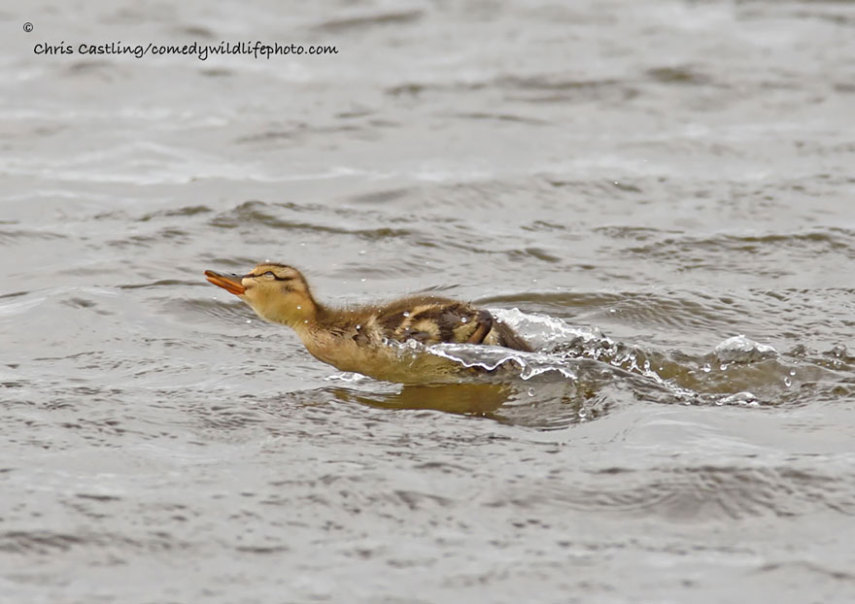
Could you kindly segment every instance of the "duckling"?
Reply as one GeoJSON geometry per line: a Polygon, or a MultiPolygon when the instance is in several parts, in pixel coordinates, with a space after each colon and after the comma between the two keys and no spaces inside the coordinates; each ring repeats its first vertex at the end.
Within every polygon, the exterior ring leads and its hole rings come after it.
{"type": "Polygon", "coordinates": [[[244,276],[220,274],[209,270],[204,273],[208,281],[237,296],[249,305],[261,319],[289,326],[295,331],[310,354],[342,371],[357,372],[377,379],[409,384],[455,381],[461,373],[472,372],[461,365],[441,356],[415,352],[424,349],[419,346],[405,347],[393,345],[413,342],[428,346],[439,343],[464,343],[493,345],[521,351],[533,351],[529,344],[509,327],[485,310],[476,308],[469,304],[438,296],[412,296],[386,304],[347,308],[332,308],[318,302],[312,294],[303,273],[291,266],[275,263],[261,263],[244,276]]]}

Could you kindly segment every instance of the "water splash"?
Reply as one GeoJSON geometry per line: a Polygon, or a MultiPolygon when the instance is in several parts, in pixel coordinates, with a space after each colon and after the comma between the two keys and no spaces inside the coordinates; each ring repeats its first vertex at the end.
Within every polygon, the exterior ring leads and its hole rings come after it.
{"type": "Polygon", "coordinates": [[[770,358],[774,358],[778,356],[777,352],[773,347],[758,343],[741,334],[723,341],[715,347],[714,352],[719,361],[723,363],[750,363],[770,358]]]}
{"type": "Polygon", "coordinates": [[[668,404],[754,407],[777,405],[804,399],[805,392],[814,388],[820,397],[823,389],[840,382],[831,375],[853,362],[842,345],[820,355],[798,347],[793,353],[779,354],[773,347],[756,342],[743,335],[727,338],[702,355],[689,355],[678,350],[660,351],[651,347],[620,342],[591,327],[572,325],[558,318],[510,309],[489,309],[497,319],[506,323],[537,349],[532,353],[500,347],[470,344],[442,344],[427,346],[413,340],[404,342],[387,341],[405,361],[417,364],[428,354],[453,362],[465,369],[453,383],[412,386],[383,385],[355,374],[338,374],[334,379],[347,385],[344,398],[386,408],[427,408],[489,416],[500,421],[542,429],[554,429],[598,419],[615,407],[641,401],[668,404]],[[495,392],[482,389],[491,387],[501,388],[495,392]]]}
{"type": "Polygon", "coordinates": [[[494,317],[510,326],[515,330],[525,335],[526,340],[536,349],[550,348],[551,346],[571,340],[580,339],[586,342],[594,341],[603,337],[599,329],[591,327],[573,326],[560,319],[546,315],[525,313],[516,308],[508,309],[492,309],[488,309],[494,317]]]}
{"type": "Polygon", "coordinates": [[[493,314],[518,332],[538,350],[530,353],[503,348],[462,344],[446,344],[430,347],[429,352],[457,362],[464,366],[481,368],[498,379],[524,382],[565,380],[573,383],[578,392],[597,393],[605,384],[616,383],[628,388],[640,399],[685,404],[757,406],[781,403],[787,393],[816,382],[820,368],[812,365],[801,367],[784,358],[771,346],[756,342],[742,334],[728,338],[703,355],[690,355],[677,351],[666,352],[616,341],[595,328],[571,325],[555,317],[525,313],[517,309],[490,309],[493,314]]]}
{"type": "Polygon", "coordinates": [[[525,381],[549,372],[555,372],[566,378],[576,379],[577,375],[568,367],[562,364],[554,356],[544,352],[536,352],[532,353],[513,350],[501,347],[467,344],[440,344],[426,348],[429,353],[454,361],[468,368],[477,368],[489,372],[495,372],[501,369],[511,367],[519,367],[517,377],[525,381]]]}

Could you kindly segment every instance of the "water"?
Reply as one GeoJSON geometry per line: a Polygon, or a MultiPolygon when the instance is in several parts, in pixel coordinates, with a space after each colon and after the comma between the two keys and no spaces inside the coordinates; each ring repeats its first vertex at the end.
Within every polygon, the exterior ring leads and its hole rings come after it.
{"type": "MultiPolygon", "coordinates": [[[[855,258],[853,73],[855,6],[845,2],[612,2],[292,4],[244,3],[142,7],[32,5],[26,15],[6,12],[0,83],[0,276],[0,602],[504,602],[851,601],[855,596],[852,529],[855,512],[855,377],[852,262],[855,258]],[[424,291],[476,301],[503,316],[539,347],[493,383],[408,389],[339,372],[312,359],[287,329],[262,323],[242,303],[204,281],[202,270],[241,271],[266,258],[302,268],[321,299],[342,305],[424,291]],[[33,55],[38,42],[219,42],[224,39],[336,44],[341,53],[327,57],[222,58],[33,55]]],[[[504,352],[463,346],[437,350],[469,364],[500,364],[504,352]]]]}

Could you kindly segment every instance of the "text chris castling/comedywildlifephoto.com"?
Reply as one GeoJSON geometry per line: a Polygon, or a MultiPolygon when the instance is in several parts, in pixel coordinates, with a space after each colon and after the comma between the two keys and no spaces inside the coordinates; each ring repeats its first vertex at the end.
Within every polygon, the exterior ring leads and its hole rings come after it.
{"type": "Polygon", "coordinates": [[[218,56],[247,56],[257,59],[270,59],[277,56],[312,55],[335,55],[340,52],[335,45],[315,45],[268,43],[259,41],[221,42],[217,44],[206,44],[195,42],[184,44],[157,44],[150,42],[143,44],[131,44],[120,42],[70,44],[63,41],[57,44],[41,43],[34,44],[33,51],[35,55],[62,56],[76,55],[91,56],[128,56],[138,59],[148,56],[165,56],[169,55],[190,56],[202,61],[218,56]]]}

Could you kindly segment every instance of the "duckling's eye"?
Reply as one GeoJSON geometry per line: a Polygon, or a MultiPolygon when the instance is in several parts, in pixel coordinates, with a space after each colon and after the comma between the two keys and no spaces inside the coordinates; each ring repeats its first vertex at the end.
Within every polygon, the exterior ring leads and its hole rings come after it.
{"type": "Polygon", "coordinates": [[[272,271],[268,271],[264,273],[260,276],[262,277],[269,280],[273,279],[277,279],[277,276],[272,271]]]}

